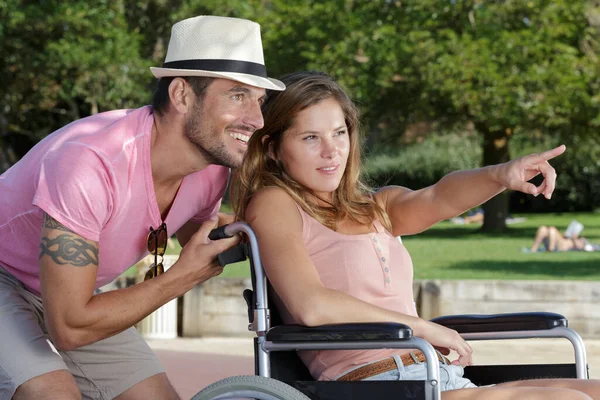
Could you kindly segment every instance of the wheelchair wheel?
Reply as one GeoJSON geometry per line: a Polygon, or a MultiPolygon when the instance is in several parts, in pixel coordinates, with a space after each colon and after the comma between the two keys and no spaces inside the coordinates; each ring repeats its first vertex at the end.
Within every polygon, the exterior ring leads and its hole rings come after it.
{"type": "Polygon", "coordinates": [[[304,394],[290,386],[280,381],[274,379],[253,375],[249,376],[235,376],[223,379],[208,386],[194,396],[191,400],[214,400],[237,399],[276,400],[310,400],[304,394]]]}

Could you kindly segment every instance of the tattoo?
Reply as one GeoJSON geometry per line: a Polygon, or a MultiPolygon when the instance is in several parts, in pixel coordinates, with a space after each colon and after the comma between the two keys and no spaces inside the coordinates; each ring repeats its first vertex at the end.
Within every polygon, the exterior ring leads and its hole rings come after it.
{"type": "Polygon", "coordinates": [[[93,245],[70,230],[51,217],[45,214],[44,219],[44,227],[46,228],[69,232],[60,234],[56,237],[51,238],[47,236],[42,236],[40,246],[40,259],[45,255],[50,256],[55,263],[62,265],[69,264],[75,266],[82,267],[90,265],[98,265],[98,249],[97,245],[93,245]]]}
{"type": "Polygon", "coordinates": [[[73,232],[71,230],[66,227],[46,213],[44,213],[43,220],[43,226],[47,228],[60,230],[69,232],[73,232]]]}

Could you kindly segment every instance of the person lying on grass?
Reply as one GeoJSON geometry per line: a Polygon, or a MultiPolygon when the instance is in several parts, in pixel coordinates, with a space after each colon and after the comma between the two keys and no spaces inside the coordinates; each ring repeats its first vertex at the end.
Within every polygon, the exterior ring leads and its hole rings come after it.
{"type": "Polygon", "coordinates": [[[525,248],[523,252],[532,253],[543,251],[553,252],[576,251],[586,251],[590,252],[600,250],[599,246],[592,243],[583,236],[562,234],[555,226],[548,226],[542,225],[537,230],[533,245],[530,249],[525,248]]]}

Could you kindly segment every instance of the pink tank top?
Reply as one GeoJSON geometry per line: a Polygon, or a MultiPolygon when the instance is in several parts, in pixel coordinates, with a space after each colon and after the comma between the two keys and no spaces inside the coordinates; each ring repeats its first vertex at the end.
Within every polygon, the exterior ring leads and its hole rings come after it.
{"type": "MultiPolygon", "coordinates": [[[[336,232],[324,226],[298,207],[302,218],[304,243],[322,282],[326,287],[340,291],[377,306],[408,315],[417,316],[413,295],[413,268],[412,261],[406,249],[398,239],[385,230],[379,221],[375,221],[376,233],[349,235],[336,232]]],[[[331,380],[353,367],[399,354],[407,353],[409,350],[389,349],[379,350],[338,350],[304,351],[299,352],[299,356],[307,366],[315,379],[324,380],[331,380]]],[[[297,323],[284,308],[281,316],[285,323],[297,323]]]]}

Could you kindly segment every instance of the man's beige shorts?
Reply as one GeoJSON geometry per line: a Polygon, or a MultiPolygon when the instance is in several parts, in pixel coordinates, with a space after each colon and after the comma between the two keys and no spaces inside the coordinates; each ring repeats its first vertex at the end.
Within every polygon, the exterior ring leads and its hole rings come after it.
{"type": "Polygon", "coordinates": [[[139,382],[164,371],[153,352],[133,327],[107,339],[69,351],[56,351],[44,325],[41,299],[24,288],[24,286],[0,267],[0,400],[10,400],[18,387],[30,379],[55,370],[69,370],[74,377],[82,393],[83,399],[112,399],[139,382]]]}

